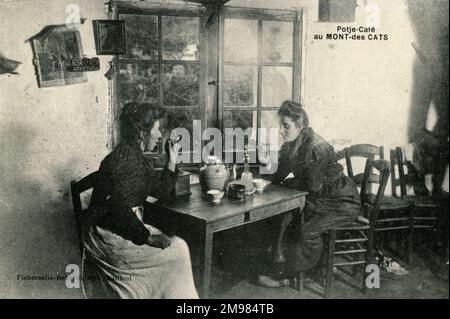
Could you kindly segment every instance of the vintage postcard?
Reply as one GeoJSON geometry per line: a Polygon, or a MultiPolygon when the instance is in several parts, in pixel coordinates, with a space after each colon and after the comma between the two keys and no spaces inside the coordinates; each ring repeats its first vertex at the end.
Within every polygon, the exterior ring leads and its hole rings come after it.
{"type": "Polygon", "coordinates": [[[323,299],[448,299],[448,214],[449,190],[448,137],[449,4],[447,0],[204,0],[88,1],[0,0],[0,299],[177,299],[171,312],[179,317],[237,317],[251,314],[258,318],[281,314],[284,308],[276,300],[323,299]]]}

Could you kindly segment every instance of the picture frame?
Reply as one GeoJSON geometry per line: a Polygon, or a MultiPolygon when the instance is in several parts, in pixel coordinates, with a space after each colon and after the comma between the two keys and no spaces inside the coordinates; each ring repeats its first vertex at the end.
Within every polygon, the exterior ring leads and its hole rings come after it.
{"type": "Polygon", "coordinates": [[[357,5],[357,0],[319,0],[319,22],[348,23],[355,22],[355,17],[357,5]]]}
{"type": "Polygon", "coordinates": [[[96,55],[121,55],[126,53],[125,25],[125,20],[93,20],[93,26],[96,49],[96,55]]]}
{"type": "Polygon", "coordinates": [[[34,56],[33,63],[36,69],[38,84],[39,88],[67,85],[87,82],[87,78],[85,72],[75,71],[70,69],[73,63],[83,58],[83,53],[80,34],[78,30],[70,28],[64,25],[49,25],[36,35],[29,39],[30,40],[34,56]]]}

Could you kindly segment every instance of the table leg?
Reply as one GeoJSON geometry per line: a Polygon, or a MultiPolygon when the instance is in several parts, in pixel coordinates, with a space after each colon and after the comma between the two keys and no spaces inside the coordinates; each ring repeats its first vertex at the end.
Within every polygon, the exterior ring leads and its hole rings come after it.
{"type": "Polygon", "coordinates": [[[209,298],[209,291],[211,276],[212,252],[213,236],[213,232],[208,224],[206,225],[204,231],[204,235],[202,239],[203,240],[202,247],[200,254],[201,261],[200,266],[203,270],[203,274],[201,282],[201,286],[202,290],[201,297],[205,299],[209,298]]]}

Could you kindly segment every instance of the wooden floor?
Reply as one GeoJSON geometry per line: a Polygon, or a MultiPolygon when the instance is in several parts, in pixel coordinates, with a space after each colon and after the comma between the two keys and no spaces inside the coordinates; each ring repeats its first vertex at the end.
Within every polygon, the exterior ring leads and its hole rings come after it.
{"type": "MultiPolygon", "coordinates": [[[[368,290],[367,294],[363,295],[360,291],[349,286],[338,280],[334,283],[333,298],[370,299],[384,298],[395,299],[449,299],[448,272],[448,265],[443,265],[440,270],[439,274],[431,272],[430,268],[418,254],[415,254],[412,262],[409,266],[399,261],[398,262],[410,273],[405,275],[399,275],[382,271],[380,283],[380,288],[368,290]]],[[[213,284],[215,288],[210,298],[251,299],[318,299],[323,298],[323,287],[308,278],[305,284],[305,291],[301,293],[289,287],[277,288],[269,288],[261,287],[247,279],[240,280],[239,282],[232,282],[228,281],[221,276],[220,271],[216,271],[213,284]]],[[[343,279],[347,276],[338,273],[343,279]]]]}

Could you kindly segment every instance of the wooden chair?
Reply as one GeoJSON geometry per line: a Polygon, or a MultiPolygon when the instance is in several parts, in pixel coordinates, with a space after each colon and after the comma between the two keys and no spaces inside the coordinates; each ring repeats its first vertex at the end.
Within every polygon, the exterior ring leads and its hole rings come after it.
{"type": "MultiPolygon", "coordinates": [[[[406,243],[406,254],[405,258],[407,262],[411,262],[412,252],[412,246],[410,202],[398,197],[384,195],[380,207],[379,217],[376,224],[375,231],[378,233],[387,233],[396,236],[398,231],[404,231],[408,233],[402,238],[402,242],[406,243]]],[[[359,187],[361,187],[363,178],[363,173],[355,173],[353,166],[352,159],[356,157],[361,157],[371,159],[378,157],[380,159],[384,159],[384,150],[383,146],[376,146],[368,144],[357,144],[344,149],[346,161],[348,176],[353,179],[354,183],[359,187]]],[[[375,200],[375,196],[369,188],[369,192],[367,202],[374,205],[375,200]]],[[[383,238],[377,238],[375,245],[381,249],[383,246],[383,238]]]]}
{"type": "Polygon", "coordinates": [[[407,188],[409,185],[413,191],[415,189],[414,185],[417,181],[417,177],[411,164],[408,169],[407,163],[404,159],[402,148],[398,147],[394,150],[391,150],[391,167],[392,175],[391,179],[393,196],[401,198],[411,203],[410,225],[411,224],[410,238],[411,244],[414,237],[414,230],[420,229],[433,230],[436,225],[438,213],[440,206],[434,196],[433,198],[427,189],[424,189],[425,193],[409,195],[407,193],[407,188]],[[396,192],[400,187],[400,193],[396,192]],[[405,174],[405,167],[407,171],[405,174]]]}
{"type": "MultiPolygon", "coordinates": [[[[384,146],[376,146],[368,144],[355,144],[344,149],[343,152],[345,156],[346,163],[348,176],[359,186],[361,186],[364,173],[355,174],[353,168],[352,157],[360,157],[368,159],[375,160],[377,156],[379,160],[380,159],[384,159],[384,146]]],[[[340,154],[339,152],[336,154],[340,154]]]]}
{"type": "Polygon", "coordinates": [[[373,248],[375,228],[385,189],[390,173],[390,166],[388,161],[382,160],[373,160],[367,159],[364,171],[361,190],[360,194],[361,198],[361,212],[356,221],[331,230],[328,233],[326,273],[325,292],[325,298],[331,297],[334,275],[333,268],[351,267],[352,270],[351,275],[356,275],[355,266],[363,266],[362,274],[362,292],[366,293],[366,266],[372,263],[373,259],[373,248]],[[373,182],[379,184],[374,203],[369,203],[368,198],[370,186],[373,182]],[[377,170],[380,174],[373,174],[373,170],[377,170]]]}
{"type": "MultiPolygon", "coordinates": [[[[356,276],[356,267],[363,266],[362,277],[362,292],[366,293],[366,274],[365,270],[367,265],[373,262],[373,247],[376,222],[386,186],[390,175],[390,165],[388,161],[382,160],[373,160],[367,159],[363,177],[361,190],[360,194],[361,198],[361,209],[360,213],[355,221],[328,231],[325,237],[327,238],[326,242],[327,250],[322,261],[325,261],[318,266],[326,268],[325,281],[323,284],[325,287],[325,297],[330,299],[332,292],[335,267],[342,270],[347,273],[344,268],[351,267],[351,276],[356,276]],[[379,184],[373,205],[367,201],[370,186],[373,182],[379,184]],[[378,170],[379,174],[373,174],[373,169],[378,170]]],[[[299,273],[295,281],[294,288],[303,292],[304,284],[304,273],[299,273]]]]}
{"type": "Polygon", "coordinates": [[[98,276],[94,269],[97,267],[84,248],[82,240],[82,216],[88,209],[83,209],[81,197],[82,193],[96,186],[99,178],[99,172],[97,171],[90,174],[78,181],[71,181],[70,185],[74,212],[79,242],[79,246],[81,257],[81,276],[82,274],[81,286],[83,294],[86,299],[115,299],[119,297],[107,288],[104,279],[98,276]],[[84,277],[93,278],[90,280],[85,280],[84,277]]]}
{"type": "Polygon", "coordinates": [[[79,242],[79,246],[81,257],[83,254],[83,245],[81,235],[81,215],[87,210],[82,208],[81,194],[86,191],[94,187],[98,179],[98,172],[94,172],[78,181],[71,181],[70,185],[71,189],[72,200],[73,208],[79,242]]]}
{"type": "Polygon", "coordinates": [[[343,149],[335,152],[335,161],[340,163],[343,164],[342,162],[345,161],[346,157],[345,152],[345,148],[343,149]]]}

